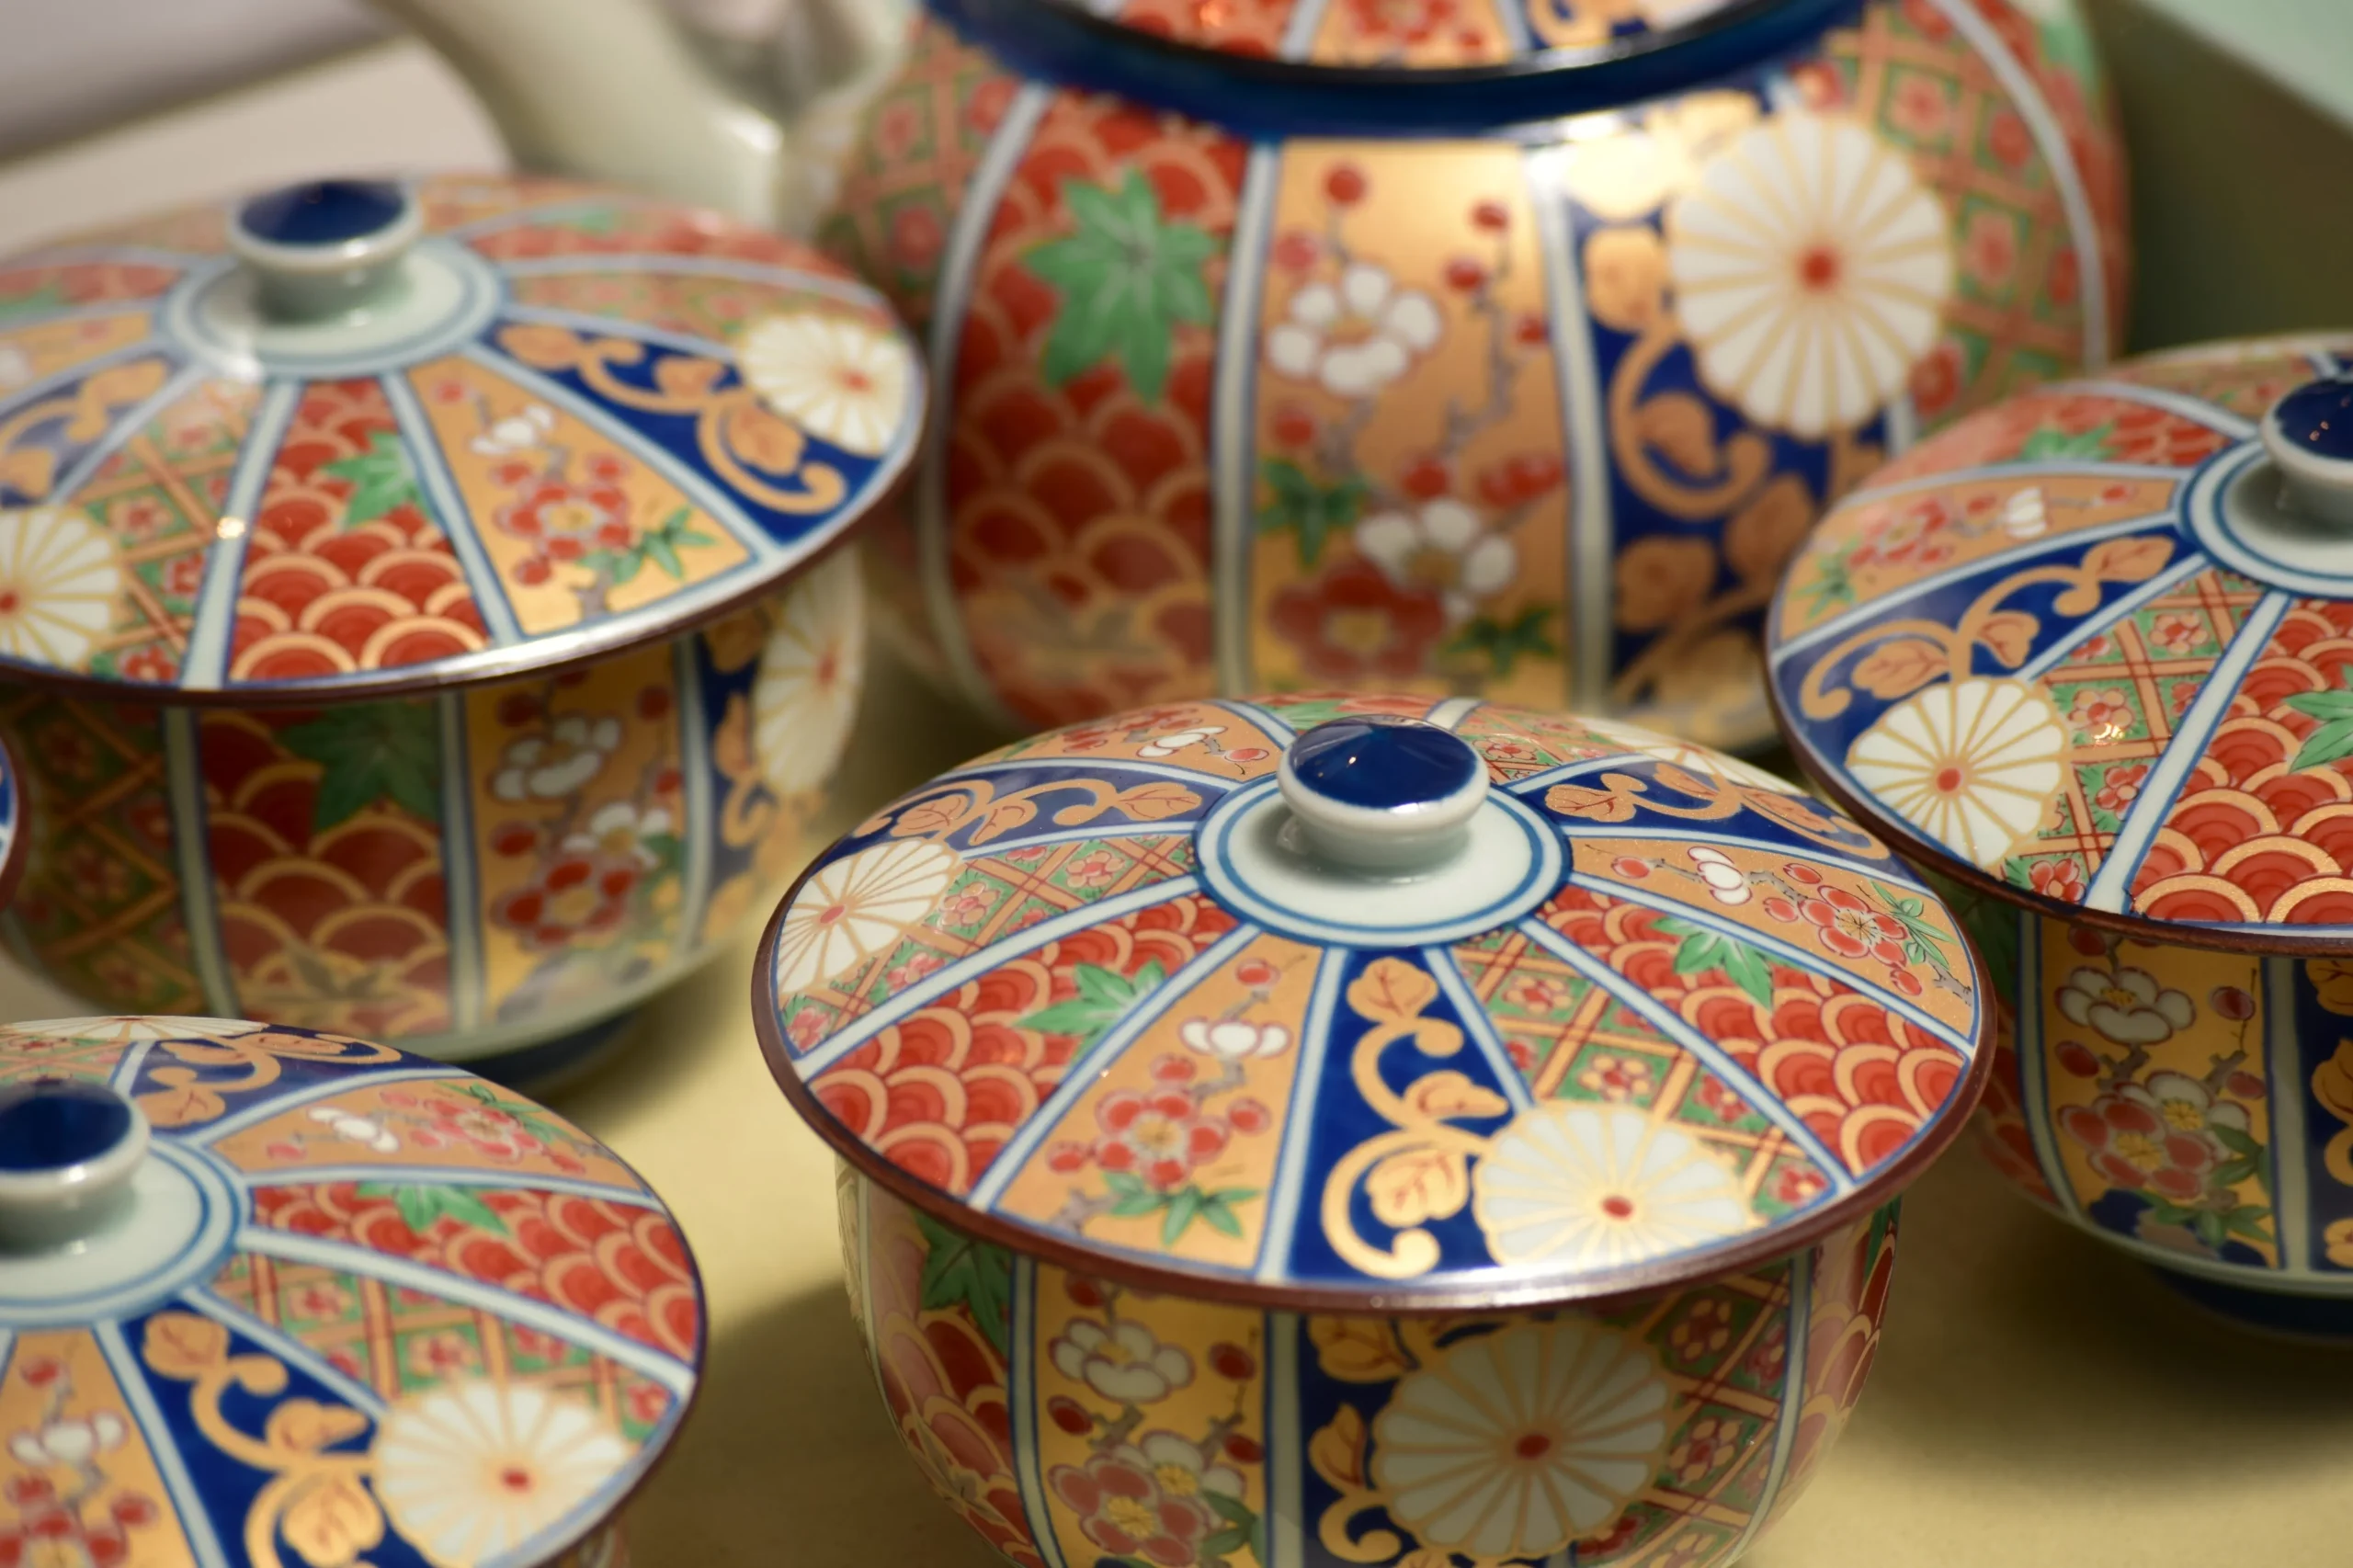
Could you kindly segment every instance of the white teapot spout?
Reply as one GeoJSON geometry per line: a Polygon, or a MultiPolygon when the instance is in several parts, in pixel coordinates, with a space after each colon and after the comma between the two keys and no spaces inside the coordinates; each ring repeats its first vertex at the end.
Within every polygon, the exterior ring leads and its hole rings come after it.
{"type": "Polygon", "coordinates": [[[720,210],[770,228],[803,232],[830,196],[833,170],[864,96],[892,70],[912,9],[906,0],[673,0],[669,14],[652,0],[375,0],[439,51],[482,97],[519,165],[631,187],[720,210]]]}

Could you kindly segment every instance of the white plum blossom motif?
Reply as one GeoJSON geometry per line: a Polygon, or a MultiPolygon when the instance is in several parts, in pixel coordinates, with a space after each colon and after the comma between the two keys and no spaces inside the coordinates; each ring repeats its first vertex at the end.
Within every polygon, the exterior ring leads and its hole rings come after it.
{"type": "Polygon", "coordinates": [[[1699,1247],[1749,1231],[1756,1221],[1738,1177],[1695,1139],[1669,1125],[1654,1125],[1645,1110],[1624,1105],[1552,1104],[1523,1113],[1497,1135],[1473,1172],[1473,1215],[1498,1263],[1578,1270],[1612,1267],[1699,1247]]]}
{"type": "Polygon", "coordinates": [[[824,983],[888,950],[907,929],[927,915],[956,875],[961,861],[953,850],[926,840],[901,840],[873,846],[819,869],[802,885],[778,927],[774,977],[780,997],[824,983]]]}
{"type": "Polygon", "coordinates": [[[1654,1479],[1674,1423],[1675,1396],[1649,1350],[1639,1339],[1590,1319],[1572,1316],[1548,1322],[1520,1322],[1451,1346],[1438,1360],[1404,1377],[1373,1424],[1371,1474],[1392,1517],[1430,1552],[1467,1554],[1482,1562],[1549,1560],[1577,1539],[1605,1528],[1654,1479]]]}
{"type": "Polygon", "coordinates": [[[556,427],[555,413],[544,404],[532,402],[517,413],[492,423],[484,433],[472,438],[469,445],[475,453],[489,457],[517,456],[537,450],[556,427]]]}
{"type": "Polygon", "coordinates": [[[380,1121],[349,1112],[330,1103],[312,1108],[308,1113],[309,1119],[321,1124],[339,1137],[380,1153],[393,1153],[401,1147],[401,1140],[380,1121]]]}
{"type": "Polygon", "coordinates": [[[631,860],[649,870],[660,863],[662,856],[654,841],[675,835],[675,825],[668,811],[659,807],[641,808],[631,801],[612,801],[590,814],[582,828],[565,836],[562,848],[578,854],[601,854],[613,860],[631,860]]]}
{"type": "Polygon", "coordinates": [[[1189,1050],[1222,1061],[1235,1062],[1277,1056],[1289,1047],[1290,1036],[1281,1024],[1254,1024],[1235,1019],[1215,1020],[1204,1017],[1186,1020],[1179,1028],[1179,1039],[1189,1050]]]}
{"type": "Polygon", "coordinates": [[[529,1384],[472,1380],[412,1395],[383,1416],[372,1449],[375,1492],[398,1530],[437,1564],[470,1564],[499,1559],[585,1504],[631,1460],[631,1448],[608,1421],[585,1402],[529,1384]]]}
{"type": "Polygon", "coordinates": [[[1267,360],[1280,374],[1294,380],[1317,382],[1336,396],[1352,399],[1374,395],[1402,377],[1416,356],[1434,347],[1442,334],[1442,317],[1433,297],[1419,290],[1398,288],[1388,271],[1370,262],[1349,264],[1336,284],[1319,280],[1301,287],[1290,298],[1286,319],[1267,338],[1267,360]]]}
{"type": "Polygon", "coordinates": [[[1211,724],[1157,735],[1137,748],[1138,757],[1157,759],[1175,756],[1191,746],[1201,744],[1225,733],[1225,726],[1211,724]]]}
{"type": "Polygon", "coordinates": [[[2144,1047],[2156,1045],[2190,1023],[2196,1007],[2185,992],[2163,987],[2147,971],[2120,965],[2112,972],[2086,966],[2075,969],[2055,997],[2062,1014],[2072,1022],[2093,1029],[2116,1044],[2144,1047]]]}
{"type": "Polygon", "coordinates": [[[815,790],[831,777],[847,744],[860,699],[866,646],[862,584],[856,554],[841,551],[802,575],[786,594],[775,627],[763,649],[753,695],[756,742],[765,779],[779,795],[790,799],[815,790]]]}
{"type": "Polygon", "coordinates": [[[1137,1467],[1158,1480],[1164,1491],[1184,1497],[1195,1497],[1209,1492],[1239,1500],[1246,1494],[1243,1474],[1188,1438],[1168,1431],[1157,1430],[1145,1434],[1135,1448],[1120,1454],[1137,1467]]]}
{"type": "Polygon", "coordinates": [[[856,455],[875,459],[889,450],[905,419],[915,377],[908,348],[896,336],[854,319],[831,312],[800,312],[769,316],[753,324],[743,337],[738,352],[743,376],[772,410],[824,440],[856,455]]]}
{"type": "Polygon", "coordinates": [[[33,379],[34,371],[32,359],[15,344],[0,344],[0,392],[12,391],[33,379]]]}
{"type": "Polygon", "coordinates": [[[1510,584],[1516,563],[1515,547],[1504,534],[1484,531],[1477,512],[1461,502],[1442,496],[1425,505],[1417,513],[1392,509],[1370,517],[1358,525],[1354,535],[1359,550],[1400,586],[1437,590],[1450,622],[1466,620],[1481,602],[1510,584]]]}
{"type": "Polygon", "coordinates": [[[2011,538],[2023,540],[2040,537],[2049,530],[2049,520],[2044,494],[2040,487],[2029,485],[2013,494],[2004,505],[2002,525],[2006,533],[2011,538]]]}
{"type": "Polygon", "coordinates": [[[1752,894],[1745,874],[1739,870],[1726,856],[1712,847],[1695,846],[1687,850],[1695,870],[1716,902],[1731,907],[1748,903],[1752,894]]]}
{"type": "Polygon", "coordinates": [[[2054,708],[2036,688],[2022,682],[1976,676],[1932,687],[1888,709],[1848,749],[1847,769],[1862,788],[1944,847],[1982,867],[1997,868],[2020,842],[2034,834],[2063,777],[2069,737],[2054,708]]]}
{"type": "Polygon", "coordinates": [[[492,792],[502,801],[517,801],[528,799],[554,800],[569,797],[597,777],[621,741],[620,722],[610,716],[594,719],[574,713],[556,720],[545,735],[528,735],[508,743],[502,755],[501,765],[492,779],[492,792]]]}
{"type": "Polygon", "coordinates": [[[45,506],[0,511],[0,654],[60,669],[81,671],[112,625],[128,578],[113,540],[84,512],[76,508],[45,506]]]}
{"type": "Polygon", "coordinates": [[[100,1410],[85,1416],[63,1418],[15,1433],[9,1439],[8,1451],[20,1464],[34,1470],[60,1467],[85,1470],[98,1454],[121,1447],[128,1432],[123,1417],[114,1412],[100,1410]]]}
{"type": "Polygon", "coordinates": [[[1194,1369],[1190,1356],[1179,1346],[1160,1343],[1148,1328],[1134,1322],[1120,1322],[1108,1327],[1091,1320],[1075,1320],[1050,1346],[1051,1360],[1065,1378],[1083,1382],[1102,1397],[1116,1403],[1142,1406],[1154,1403],[1193,1382],[1194,1369]]]}
{"type": "Polygon", "coordinates": [[[1869,420],[1903,388],[1913,367],[1935,344],[1955,275],[1949,225],[1943,208],[1904,155],[1858,121],[1790,109],[1745,132],[1704,164],[1696,185],[1669,206],[1666,218],[1667,256],[1677,315],[1708,386],[1758,423],[1814,439],[1869,420]]]}

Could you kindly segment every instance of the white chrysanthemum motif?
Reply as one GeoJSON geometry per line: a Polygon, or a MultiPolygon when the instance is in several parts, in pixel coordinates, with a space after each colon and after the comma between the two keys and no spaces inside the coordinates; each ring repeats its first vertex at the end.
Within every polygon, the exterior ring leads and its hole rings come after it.
{"type": "Polygon", "coordinates": [[[2064,775],[2069,736],[2057,712],[2038,689],[2021,681],[1973,677],[1931,687],[1889,709],[1848,750],[1847,769],[1861,787],[1942,846],[1982,867],[1995,868],[2037,830],[2064,775]]]}
{"type": "Polygon", "coordinates": [[[1482,1562],[1549,1560],[1574,1540],[1605,1528],[1653,1480],[1674,1422],[1674,1395],[1651,1353],[1639,1340],[1589,1319],[1573,1316],[1550,1322],[1521,1322],[1452,1346],[1438,1360],[1404,1378],[1373,1424],[1372,1477],[1392,1518],[1430,1551],[1465,1553],[1482,1562]]]}
{"type": "Polygon", "coordinates": [[[841,551],[799,579],[786,596],[778,622],[762,653],[753,697],[756,740],[764,776],[779,794],[790,797],[816,789],[831,776],[847,743],[860,697],[865,647],[862,588],[856,555],[841,551]]]}
{"type": "Polygon", "coordinates": [[[631,1449],[608,1421],[582,1401],[529,1385],[473,1380],[415,1395],[391,1409],[379,1428],[372,1452],[376,1493],[399,1533],[443,1568],[458,1568],[501,1558],[591,1498],[631,1459],[631,1449]]]}
{"type": "Polygon", "coordinates": [[[131,1044],[170,1040],[234,1038],[264,1030],[267,1026],[251,1021],[155,1015],[24,1021],[0,1027],[0,1036],[23,1039],[69,1039],[76,1040],[131,1044]]]}
{"type": "Polygon", "coordinates": [[[1524,1113],[1497,1135],[1473,1172],[1473,1214],[1495,1259],[1502,1264],[1584,1270],[1619,1267],[1708,1244],[1748,1231],[1756,1221],[1736,1175],[1692,1137],[1630,1105],[1553,1104],[1524,1113]]]}
{"type": "Polygon", "coordinates": [[[1786,794],[1798,792],[1791,782],[1731,756],[1620,722],[1579,716],[1576,722],[1590,733],[1634,752],[1705,778],[1786,794]]]}
{"type": "Polygon", "coordinates": [[[1389,272],[1372,263],[1350,264],[1336,284],[1320,280],[1302,287],[1290,298],[1286,317],[1267,337],[1267,360],[1279,373],[1294,380],[1317,382],[1335,396],[1352,399],[1373,395],[1402,377],[1416,357],[1432,349],[1442,335],[1443,320],[1436,301],[1425,291],[1399,288],[1389,272]]]}
{"type": "Polygon", "coordinates": [[[849,317],[821,312],[801,312],[767,317],[750,326],[738,347],[743,377],[772,409],[823,439],[861,457],[879,457],[890,449],[905,417],[914,379],[908,350],[896,337],[849,317]]]}
{"type": "Polygon", "coordinates": [[[776,949],[776,983],[781,994],[824,983],[887,950],[910,927],[929,912],[952,881],[961,861],[953,850],[926,840],[898,840],[871,846],[822,868],[804,882],[779,926],[776,949]]]}
{"type": "Polygon", "coordinates": [[[1703,165],[1698,184],[1669,206],[1666,222],[1668,263],[1678,318],[1708,386],[1757,422],[1812,439],[1868,421],[1903,387],[1913,366],[1934,346],[1955,272],[1946,211],[1903,155],[1856,121],[1790,110],[1745,133],[1703,165]]]}
{"type": "Polygon", "coordinates": [[[125,572],[114,542],[85,513],[74,508],[46,506],[0,512],[0,653],[60,669],[83,671],[100,639],[111,629],[125,585],[125,572]]]}

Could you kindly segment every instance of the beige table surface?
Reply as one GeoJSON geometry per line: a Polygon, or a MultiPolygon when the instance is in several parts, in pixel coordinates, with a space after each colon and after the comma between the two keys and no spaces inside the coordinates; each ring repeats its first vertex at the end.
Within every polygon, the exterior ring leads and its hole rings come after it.
{"type": "MultiPolygon", "coordinates": [[[[2236,1335],[2177,1302],[2140,1269],[2026,1208],[1965,1147],[1922,1180],[1907,1209],[1890,1319],[1869,1393],[1802,1503],[1746,1560],[1756,1568],[2326,1568],[2353,1562],[2353,1359],[2236,1335]]],[[[773,1090],[748,1024],[749,933],[710,968],[652,1003],[634,1051],[552,1100],[633,1162],[676,1209],[702,1263],[711,1312],[710,1357],[699,1409],[631,1516],[641,1568],[982,1568],[995,1561],[937,1504],[896,1446],[864,1364],[838,1284],[829,1156],[773,1090]]],[[[481,166],[500,161],[496,141],[462,90],[423,51],[400,44],[281,85],[0,171],[0,252],[69,227],[331,167],[481,166]]],[[[888,796],[988,744],[942,704],[886,668],[879,674],[827,834],[888,796]]],[[[28,1018],[76,1009],[20,975],[0,971],[0,1018],[28,1018]]]]}

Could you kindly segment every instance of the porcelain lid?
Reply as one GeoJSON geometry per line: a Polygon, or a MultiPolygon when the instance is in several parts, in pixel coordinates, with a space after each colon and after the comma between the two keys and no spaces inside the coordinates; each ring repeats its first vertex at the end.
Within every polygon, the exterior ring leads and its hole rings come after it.
{"type": "Polygon", "coordinates": [[[1300,1308],[1445,1309],[1617,1295],[1754,1265],[1893,1195],[1958,1131],[1988,1063],[1979,977],[1947,910],[1871,837],[1770,774],[1624,726],[1456,700],[1294,696],[1163,707],[1039,736],[974,761],[881,810],[819,858],[770,923],[754,983],[756,1019],[773,1071],[795,1106],[856,1165],[949,1221],[1014,1247],[1165,1288],[1300,1308]]]}
{"type": "Polygon", "coordinates": [[[1327,66],[1381,66],[1425,70],[1505,63],[1557,51],[1604,51],[1690,30],[1727,11],[1755,9],[1754,0],[1241,0],[1233,4],[1203,5],[1198,0],[1050,0],[1070,10],[1101,15],[1128,29],[1176,42],[1246,56],[1288,58],[1327,66]]]}
{"type": "Polygon", "coordinates": [[[0,1028],[0,1562],[373,1564],[375,1568],[500,1568],[548,1562],[608,1517],[666,1449],[693,1397],[703,1353],[704,1309],[693,1261],[674,1220],[631,1169],[563,1119],[458,1069],[342,1036],[202,1018],[111,1017],[0,1028]]]}
{"type": "Polygon", "coordinates": [[[450,176],[415,182],[328,181],[135,223],[0,261],[0,672],[181,702],[312,701],[336,693],[415,688],[543,669],[684,630],[773,587],[826,550],[883,494],[911,457],[925,405],[919,357],[881,298],[808,249],[722,218],[602,188],[539,179],[450,176]]]}
{"type": "Polygon", "coordinates": [[[2149,937],[2154,928],[2213,945],[2312,953],[2353,948],[2353,382],[2342,379],[2353,339],[2281,339],[2202,347],[2119,365],[2106,378],[2038,392],[1961,422],[1878,474],[1827,517],[1785,577],[1768,628],[1772,691],[1798,755],[1840,800],[1927,864],[2031,907],[2149,937]]]}

